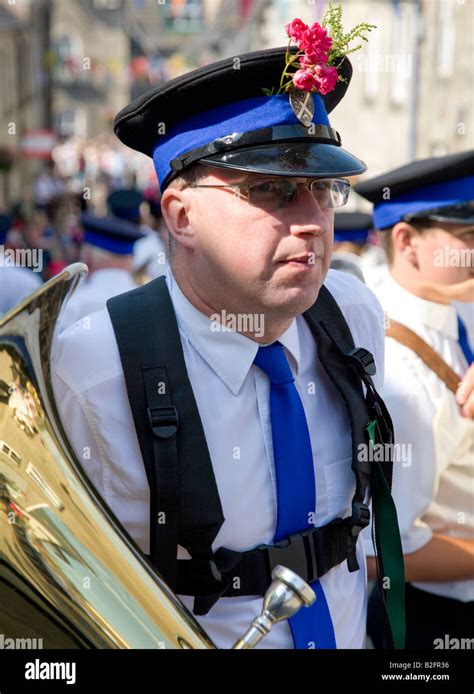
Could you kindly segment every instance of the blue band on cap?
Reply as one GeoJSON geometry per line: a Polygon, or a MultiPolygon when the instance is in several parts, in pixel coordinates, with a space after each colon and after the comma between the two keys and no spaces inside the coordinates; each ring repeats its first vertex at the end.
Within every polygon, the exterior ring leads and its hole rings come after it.
{"type": "Polygon", "coordinates": [[[390,227],[402,220],[406,214],[421,212],[440,207],[450,206],[473,200],[474,196],[474,175],[461,178],[421,188],[413,192],[375,205],[373,214],[375,227],[379,229],[390,227]]]}
{"type": "MultiPolygon", "coordinates": [[[[167,176],[171,173],[170,162],[177,157],[189,151],[212,142],[214,139],[235,133],[247,132],[277,125],[301,124],[291,108],[288,95],[277,95],[272,97],[263,96],[232,103],[198,114],[186,119],[161,138],[153,148],[153,159],[159,182],[161,187],[167,176]]],[[[329,122],[324,103],[320,95],[313,94],[314,109],[313,124],[329,126],[329,122]]]]}
{"type": "Polygon", "coordinates": [[[1,232],[0,230],[0,245],[2,245],[5,243],[7,235],[7,232],[1,232]]]}
{"type": "Polygon", "coordinates": [[[108,251],[112,253],[124,255],[129,254],[133,254],[134,246],[136,240],[128,240],[130,239],[123,240],[117,237],[106,236],[94,231],[86,230],[84,242],[90,244],[108,251]]]}
{"type": "Polygon", "coordinates": [[[357,229],[335,230],[334,233],[334,241],[337,242],[349,241],[357,243],[365,243],[367,240],[369,235],[370,229],[357,229]]]}

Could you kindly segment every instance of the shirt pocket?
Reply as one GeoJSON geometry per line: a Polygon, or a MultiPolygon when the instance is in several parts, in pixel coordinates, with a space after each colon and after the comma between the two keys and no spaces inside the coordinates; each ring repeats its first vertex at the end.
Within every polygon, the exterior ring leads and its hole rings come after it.
{"type": "Polygon", "coordinates": [[[351,466],[352,462],[352,457],[347,457],[338,461],[332,462],[324,466],[324,476],[326,484],[328,513],[331,518],[340,517],[344,517],[350,513],[352,499],[355,491],[355,476],[351,466]]]}

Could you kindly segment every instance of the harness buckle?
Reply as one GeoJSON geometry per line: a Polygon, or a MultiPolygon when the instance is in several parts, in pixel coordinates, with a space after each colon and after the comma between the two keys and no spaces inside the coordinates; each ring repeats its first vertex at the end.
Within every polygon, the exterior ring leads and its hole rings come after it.
{"type": "Polygon", "coordinates": [[[311,535],[314,529],[310,528],[299,533],[296,533],[273,545],[261,545],[256,549],[265,551],[266,553],[269,566],[270,575],[275,567],[280,564],[289,568],[296,573],[306,581],[311,582],[318,577],[318,570],[315,553],[312,541],[305,543],[305,538],[311,535]],[[310,574],[309,576],[308,565],[310,568],[310,574]]]}
{"type": "Polygon", "coordinates": [[[174,406],[165,406],[161,407],[155,407],[147,408],[149,422],[155,436],[162,439],[166,439],[170,438],[176,434],[179,420],[177,411],[174,406]]]}
{"type": "Polygon", "coordinates": [[[370,508],[365,504],[357,501],[353,501],[352,506],[352,516],[348,519],[351,535],[356,538],[362,530],[370,524],[370,508]]]}
{"type": "Polygon", "coordinates": [[[376,367],[373,355],[366,349],[361,347],[356,347],[348,352],[347,355],[355,364],[359,371],[362,370],[365,375],[372,376],[376,374],[376,367]]]}
{"type": "Polygon", "coordinates": [[[366,504],[356,501],[352,501],[352,516],[346,519],[348,528],[347,543],[347,565],[350,572],[357,571],[360,567],[357,559],[356,548],[358,537],[361,531],[369,525],[370,521],[370,512],[369,508],[366,504]]]}

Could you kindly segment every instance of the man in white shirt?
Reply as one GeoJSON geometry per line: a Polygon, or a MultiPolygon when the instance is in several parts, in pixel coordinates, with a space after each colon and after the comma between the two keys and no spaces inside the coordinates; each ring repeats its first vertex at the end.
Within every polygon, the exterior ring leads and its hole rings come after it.
{"type": "MultiPolygon", "coordinates": [[[[170,233],[170,270],[165,283],[157,279],[91,316],[86,330],[77,323],[56,339],[52,365],[55,393],[66,431],[90,478],[136,542],[175,588],[173,573],[178,563],[177,593],[220,647],[230,647],[260,612],[269,577],[268,560],[283,537],[286,564],[309,581],[318,595],[315,605],[301,610],[294,621],[277,623],[261,645],[266,648],[364,648],[365,639],[366,580],[363,550],[356,537],[367,521],[364,499],[367,468],[355,479],[350,414],[357,420],[358,414],[333,385],[340,378],[353,378],[349,359],[365,377],[372,395],[373,361],[363,349],[367,364],[343,349],[345,362],[333,338],[319,333],[318,349],[329,343],[333,367],[317,353],[312,325],[302,314],[325,294],[324,281],[339,304],[357,346],[368,347],[377,365],[375,385],[381,387],[383,355],[383,318],[379,304],[361,282],[337,272],[327,276],[332,246],[333,209],[347,201],[348,183],[342,176],[364,170],[365,164],[341,148],[339,136],[330,128],[327,115],[344,94],[352,72],[347,58],[338,62],[342,79],[327,96],[293,91],[288,95],[269,95],[263,91],[279,85],[285,65],[285,48],[242,55],[238,71],[230,59],[201,69],[159,87],[121,112],[116,118],[115,131],[124,143],[153,156],[163,197],[160,205],[170,233]],[[183,374],[167,363],[161,368],[139,362],[143,340],[154,364],[155,340],[173,332],[176,321],[177,345],[170,359],[183,359],[183,374]],[[196,541],[194,524],[185,539],[174,543],[166,561],[162,545],[183,517],[207,517],[214,514],[196,541]],[[140,313],[148,296],[148,332],[134,331],[135,315],[115,313],[127,297],[140,313]],[[192,452],[176,483],[174,451],[179,463],[184,457],[185,442],[192,452]],[[181,407],[195,403],[197,410],[192,421],[181,416],[181,407]],[[148,449],[158,447],[163,458],[153,454],[155,479],[149,471],[148,449]],[[152,301],[152,291],[169,293],[169,304],[152,301]],[[164,374],[148,388],[147,374],[150,369],[164,374]],[[175,488],[193,478],[193,486],[178,494],[175,488]],[[156,123],[166,122],[165,134],[158,138],[156,123]],[[204,465],[206,443],[212,467],[204,465]],[[237,561],[227,572],[223,559],[237,561]],[[137,418],[137,399],[146,416],[137,418]],[[137,378],[129,377],[138,361],[137,378]],[[163,496],[171,488],[172,502],[163,496]]],[[[341,327],[336,304],[325,328],[334,336],[333,322],[341,327]]],[[[357,400],[366,407],[358,375],[357,400]]],[[[353,436],[362,437],[362,427],[355,423],[353,436]]]]}
{"type": "MultiPolygon", "coordinates": [[[[443,288],[468,282],[473,278],[474,234],[474,155],[473,151],[445,157],[418,161],[356,185],[356,191],[374,203],[374,226],[381,229],[391,271],[376,293],[386,312],[389,331],[386,344],[384,397],[392,415],[401,464],[394,466],[393,494],[396,501],[405,558],[407,627],[407,647],[430,649],[444,647],[446,638],[471,638],[474,621],[474,434],[473,413],[464,401],[472,398],[472,355],[467,344],[460,339],[456,310],[443,295],[443,288]],[[429,355],[405,341],[407,333],[391,333],[396,322],[408,328],[426,343],[446,363],[441,372],[427,362],[429,355]],[[436,300],[427,300],[427,286],[436,300]],[[451,371],[451,379],[446,378],[446,364],[451,371]],[[457,389],[464,376],[463,388],[457,389]]],[[[369,611],[369,630],[378,643],[376,604],[374,596],[369,611]]]]}
{"type": "Polygon", "coordinates": [[[139,226],[143,235],[134,245],[132,271],[138,284],[142,284],[152,279],[166,274],[166,264],[167,246],[164,242],[167,238],[167,232],[163,231],[164,223],[162,219],[160,202],[156,194],[150,194],[146,197],[135,188],[129,189],[117,189],[108,196],[107,203],[110,211],[114,216],[139,226]],[[145,199],[149,207],[149,219],[153,220],[150,225],[144,223],[141,211],[141,206],[145,199]]]}
{"type": "Polygon", "coordinates": [[[2,258],[0,252],[0,316],[6,313],[25,298],[37,290],[42,284],[41,277],[27,268],[17,267],[2,267],[2,258]]]}
{"type": "Polygon", "coordinates": [[[59,329],[62,330],[92,313],[104,308],[108,299],[118,294],[134,289],[138,286],[132,275],[134,244],[144,236],[137,225],[112,216],[98,217],[85,212],[80,218],[84,231],[84,240],[81,249],[81,261],[87,264],[89,271],[88,277],[76,290],[63,307],[59,320],[59,329]]]}
{"type": "Polygon", "coordinates": [[[11,225],[11,217],[6,214],[0,214],[0,316],[1,316],[15,306],[23,299],[38,289],[42,284],[42,280],[39,273],[35,273],[29,269],[24,267],[11,267],[11,259],[5,255],[4,248],[11,225]]]}
{"type": "Polygon", "coordinates": [[[145,191],[144,196],[149,208],[149,212],[148,219],[146,224],[142,224],[141,228],[146,236],[135,245],[134,254],[134,269],[136,276],[140,278],[142,283],[167,274],[168,234],[166,224],[161,213],[161,196],[155,188],[145,191]]]}
{"type": "Polygon", "coordinates": [[[335,214],[333,254],[330,267],[351,273],[369,286],[368,278],[373,270],[385,264],[385,255],[382,249],[370,242],[370,234],[372,227],[372,218],[370,214],[359,212],[340,212],[335,214]]]}

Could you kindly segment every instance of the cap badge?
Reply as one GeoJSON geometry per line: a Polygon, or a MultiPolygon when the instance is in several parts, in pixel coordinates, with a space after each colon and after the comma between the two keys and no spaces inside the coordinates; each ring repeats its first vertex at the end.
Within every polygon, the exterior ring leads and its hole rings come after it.
{"type": "Polygon", "coordinates": [[[289,101],[293,112],[302,124],[307,127],[311,125],[314,114],[314,102],[312,94],[309,92],[304,92],[297,89],[289,90],[289,101]]]}

